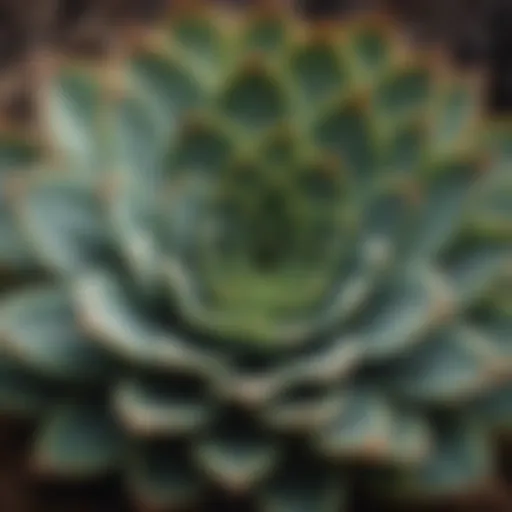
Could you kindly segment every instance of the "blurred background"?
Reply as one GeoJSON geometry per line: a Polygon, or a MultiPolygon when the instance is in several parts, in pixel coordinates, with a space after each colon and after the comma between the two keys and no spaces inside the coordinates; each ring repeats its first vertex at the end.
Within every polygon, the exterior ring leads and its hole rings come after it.
{"type": "MultiPolygon", "coordinates": [[[[0,0],[0,117],[9,122],[30,123],[34,114],[33,101],[36,84],[31,78],[34,55],[56,50],[83,57],[97,56],[114,48],[126,27],[151,24],[163,16],[173,2],[169,0],[0,0]]],[[[479,69],[488,76],[487,99],[488,108],[495,112],[505,113],[512,109],[512,0],[270,0],[291,2],[298,12],[309,19],[340,18],[355,10],[376,8],[383,5],[399,19],[410,36],[421,45],[443,45],[462,66],[479,69]]],[[[119,502],[116,482],[102,482],[83,489],[33,488],[24,477],[22,463],[24,450],[30,435],[30,428],[0,420],[0,512],[131,512],[127,505],[119,502]]],[[[470,496],[448,503],[429,505],[424,511],[512,512],[512,451],[503,444],[500,448],[505,487],[488,496],[470,496]]],[[[382,508],[374,504],[362,489],[354,504],[354,510],[382,512],[382,508]]],[[[244,9],[250,6],[252,0],[210,0],[244,9]]],[[[232,507],[218,503],[211,506],[218,510],[247,510],[242,503],[232,507]]],[[[422,512],[416,503],[410,512],[422,512]]]]}
{"type": "MultiPolygon", "coordinates": [[[[7,115],[23,119],[30,116],[30,89],[33,84],[27,78],[27,62],[34,53],[52,47],[83,56],[97,55],[110,50],[123,29],[130,25],[150,24],[159,19],[174,2],[190,2],[195,0],[0,0],[0,70],[2,77],[0,84],[0,106],[7,115]]],[[[450,52],[462,65],[481,68],[489,73],[488,103],[491,109],[507,112],[512,106],[512,0],[266,0],[270,3],[286,2],[309,19],[342,17],[355,10],[370,9],[383,6],[402,22],[409,33],[419,44],[440,44],[446,46],[450,52]]],[[[242,9],[249,7],[255,0],[208,0],[242,9]]]]}

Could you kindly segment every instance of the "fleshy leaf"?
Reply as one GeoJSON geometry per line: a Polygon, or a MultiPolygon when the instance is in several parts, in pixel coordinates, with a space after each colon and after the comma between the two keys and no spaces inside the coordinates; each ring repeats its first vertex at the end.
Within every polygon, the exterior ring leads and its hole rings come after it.
{"type": "Polygon", "coordinates": [[[381,289],[369,304],[358,321],[359,329],[358,334],[364,341],[369,357],[378,359],[397,355],[402,350],[420,341],[425,334],[448,312],[451,298],[449,293],[449,289],[437,274],[425,268],[419,267],[411,270],[398,277],[386,288],[381,289]]]}
{"type": "Polygon", "coordinates": [[[417,122],[411,122],[399,127],[391,134],[391,138],[388,142],[383,156],[384,168],[388,173],[406,176],[414,176],[419,170],[425,156],[424,138],[424,134],[422,129],[417,122]]]}
{"type": "Polygon", "coordinates": [[[409,469],[402,480],[398,479],[398,494],[405,496],[422,496],[426,495],[442,497],[457,494],[487,484],[492,477],[492,452],[488,443],[488,439],[483,431],[470,420],[465,421],[463,417],[456,419],[444,419],[436,424],[435,431],[434,448],[425,462],[417,469],[409,469]]]}
{"type": "Polygon", "coordinates": [[[29,244],[23,234],[17,221],[12,212],[7,209],[7,205],[2,201],[0,204],[0,264],[15,268],[19,267],[24,268],[34,266],[34,258],[29,244]]]}
{"type": "Polygon", "coordinates": [[[286,23],[280,17],[262,17],[262,18],[250,23],[245,32],[245,46],[244,50],[249,51],[267,52],[268,53],[279,51],[283,46],[286,41],[286,23]]]}
{"type": "Polygon", "coordinates": [[[213,412],[213,407],[207,396],[207,391],[203,382],[197,378],[189,376],[170,375],[159,379],[154,378],[142,380],[128,380],[119,384],[114,390],[113,401],[113,406],[125,430],[134,433],[138,438],[145,437],[169,436],[194,432],[208,424],[213,412]]]}
{"type": "Polygon", "coordinates": [[[473,410],[478,417],[483,419],[486,425],[490,426],[498,430],[504,430],[507,432],[512,430],[512,383],[506,383],[487,394],[478,401],[473,410]]]}
{"type": "Polygon", "coordinates": [[[8,414],[10,416],[26,416],[31,417],[39,414],[52,404],[57,393],[56,387],[46,382],[42,382],[38,377],[28,372],[17,364],[11,363],[6,359],[3,353],[0,358],[0,412],[8,414]]]}
{"type": "Polygon", "coordinates": [[[5,264],[12,268],[30,266],[34,264],[34,258],[31,253],[31,249],[19,227],[19,223],[9,203],[9,179],[17,180],[29,171],[38,160],[40,153],[39,149],[35,144],[9,136],[1,135],[0,140],[0,264],[5,264]]]}
{"type": "Polygon", "coordinates": [[[85,269],[93,267],[100,262],[113,264],[114,256],[108,227],[102,215],[102,206],[92,190],[78,180],[60,179],[42,180],[30,187],[20,206],[23,222],[32,243],[46,263],[51,267],[61,272],[74,274],[85,269]]]}
{"type": "Polygon", "coordinates": [[[358,77],[365,83],[374,81],[383,71],[387,69],[390,62],[393,50],[393,39],[390,35],[387,25],[389,21],[384,19],[369,19],[367,20],[363,18],[359,24],[356,20],[355,26],[349,29],[349,37],[348,41],[351,54],[351,59],[358,73],[358,77]]]}
{"type": "Polygon", "coordinates": [[[393,70],[389,78],[379,85],[376,92],[375,105],[379,112],[388,123],[393,119],[400,119],[409,114],[417,115],[421,112],[425,112],[430,98],[430,87],[431,77],[428,70],[420,68],[411,67],[401,70],[393,70]]]}
{"type": "Polygon", "coordinates": [[[223,112],[245,130],[259,130],[268,127],[282,119],[286,112],[286,103],[279,85],[275,79],[258,70],[247,72],[235,78],[224,93],[222,101],[223,112]]]}
{"type": "Polygon", "coordinates": [[[364,391],[353,391],[345,397],[341,411],[329,422],[318,431],[317,442],[322,452],[331,457],[341,456],[344,458],[383,459],[389,450],[389,446],[392,421],[392,413],[387,403],[377,394],[364,391]]]}
{"type": "Polygon", "coordinates": [[[337,471],[331,469],[328,465],[320,464],[315,460],[309,457],[301,457],[297,455],[291,455],[282,465],[279,471],[268,483],[258,498],[261,512],[338,512],[345,510],[345,487],[337,471]]]}
{"type": "Polygon", "coordinates": [[[274,429],[280,431],[307,432],[327,424],[344,410],[346,397],[342,391],[323,385],[310,383],[301,385],[290,386],[267,406],[263,416],[264,421],[274,429]]]}
{"type": "Polygon", "coordinates": [[[53,379],[61,379],[67,382],[84,382],[96,384],[111,378],[113,372],[117,371],[117,366],[109,355],[96,345],[95,342],[80,332],[73,311],[70,297],[61,288],[41,287],[28,290],[11,296],[0,305],[0,327],[6,351],[13,357],[36,374],[40,374],[53,379]]]}
{"type": "Polygon", "coordinates": [[[86,479],[115,470],[120,463],[124,448],[124,438],[122,433],[118,430],[108,412],[102,406],[82,404],[84,405],[63,405],[50,413],[38,431],[33,455],[31,462],[33,467],[38,473],[47,474],[61,478],[86,479]]]}
{"type": "Polygon", "coordinates": [[[164,329],[160,322],[133,296],[133,292],[125,283],[121,282],[112,275],[97,273],[76,281],[75,296],[80,321],[88,332],[104,344],[106,348],[111,350],[127,361],[134,362],[138,365],[162,368],[177,368],[181,371],[191,370],[198,373],[221,371],[218,366],[219,362],[210,352],[194,346],[188,339],[164,329]]]}
{"type": "Polygon", "coordinates": [[[105,155],[104,152],[101,125],[101,118],[105,104],[101,97],[101,86],[97,77],[93,73],[89,73],[76,69],[66,69],[55,77],[52,85],[48,111],[50,132],[57,144],[57,149],[62,152],[62,156],[68,167],[81,172],[96,173],[103,168],[101,164],[105,155]]]}
{"type": "Polygon", "coordinates": [[[430,433],[427,425],[418,415],[392,407],[390,403],[375,391],[353,389],[346,397],[343,409],[334,419],[318,430],[315,438],[318,448],[327,456],[335,459],[359,461],[365,463],[376,464],[416,464],[424,458],[430,447],[430,433]]]}
{"type": "Polygon", "coordinates": [[[193,17],[185,17],[174,22],[172,29],[173,43],[180,48],[182,54],[185,59],[195,61],[195,69],[202,69],[203,74],[213,73],[221,67],[222,47],[222,31],[212,23],[208,17],[195,16],[193,17]]]}
{"type": "Polygon", "coordinates": [[[315,129],[315,138],[317,143],[321,148],[334,154],[339,157],[348,170],[360,183],[364,183],[375,172],[375,149],[372,144],[374,136],[370,125],[369,118],[365,111],[356,104],[349,104],[336,108],[331,108],[326,116],[320,120],[315,129]]]}
{"type": "Polygon", "coordinates": [[[407,254],[408,258],[421,258],[425,259],[437,257],[446,244],[463,225],[465,210],[470,198],[470,191],[475,179],[476,164],[460,162],[450,162],[437,166],[432,181],[424,185],[426,189],[426,199],[420,208],[419,214],[412,224],[413,234],[410,242],[411,254],[407,254]]]}
{"type": "Polygon", "coordinates": [[[171,156],[169,164],[171,170],[197,172],[203,173],[207,176],[216,177],[228,160],[230,149],[230,142],[220,126],[216,125],[210,125],[201,121],[187,121],[180,133],[178,144],[171,156]]]}
{"type": "MultiPolygon", "coordinates": [[[[123,178],[129,177],[134,180],[132,185],[139,186],[155,186],[158,177],[156,173],[157,164],[165,152],[167,140],[170,131],[176,128],[176,122],[172,123],[172,118],[167,118],[165,126],[151,115],[151,103],[144,98],[139,98],[133,95],[119,101],[115,111],[115,138],[114,167],[124,173],[123,178]]],[[[163,115],[160,109],[157,114],[163,115]]]]}
{"type": "Polygon", "coordinates": [[[387,381],[398,394],[414,401],[456,404],[462,400],[482,392],[496,381],[503,370],[504,363],[497,347],[493,346],[492,339],[487,340],[485,334],[469,326],[456,324],[441,329],[433,333],[411,352],[403,355],[391,365],[387,381]]]}
{"type": "Polygon", "coordinates": [[[482,294],[503,274],[512,253],[512,240],[493,238],[486,240],[473,235],[460,239],[452,249],[444,256],[440,267],[447,277],[447,281],[451,286],[458,304],[463,307],[472,304],[482,294]]]}
{"type": "Polygon", "coordinates": [[[173,125],[182,113],[199,105],[203,94],[199,83],[185,66],[171,59],[154,54],[143,54],[135,57],[131,63],[131,72],[137,94],[144,95],[148,108],[154,115],[168,126],[171,122],[173,125]]]}
{"type": "Polygon", "coordinates": [[[142,443],[134,448],[133,457],[129,460],[128,473],[129,490],[134,495],[138,502],[152,510],[172,510],[195,503],[202,490],[202,486],[196,473],[190,462],[187,444],[183,440],[173,441],[161,441],[149,443],[142,443]]]}
{"type": "Polygon", "coordinates": [[[201,468],[208,476],[230,492],[239,493],[244,493],[249,491],[270,473],[277,461],[278,452],[275,440],[270,439],[263,430],[259,430],[251,421],[228,415],[220,424],[213,428],[209,434],[196,445],[194,455],[201,468]]]}
{"type": "Polygon", "coordinates": [[[429,127],[431,150],[434,154],[445,154],[453,151],[460,147],[471,150],[482,141],[475,140],[474,131],[475,119],[479,118],[480,103],[474,89],[465,82],[461,81],[446,86],[439,94],[437,98],[438,103],[435,107],[429,127]]]}
{"type": "Polygon", "coordinates": [[[292,58],[291,64],[293,75],[304,97],[304,100],[313,105],[316,105],[318,101],[326,101],[334,94],[339,93],[347,84],[348,79],[346,71],[343,66],[340,55],[328,44],[316,43],[304,47],[299,49],[292,58]]]}

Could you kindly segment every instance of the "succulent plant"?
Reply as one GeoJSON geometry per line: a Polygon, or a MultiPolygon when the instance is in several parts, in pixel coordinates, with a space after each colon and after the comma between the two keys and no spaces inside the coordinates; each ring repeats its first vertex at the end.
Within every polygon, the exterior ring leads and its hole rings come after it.
{"type": "Polygon", "coordinates": [[[261,511],[339,511],[354,477],[388,493],[432,495],[455,492],[487,482],[492,474],[491,432],[509,428],[512,415],[511,304],[510,286],[512,134],[508,126],[486,120],[477,80],[460,76],[437,55],[418,54],[401,37],[391,21],[377,16],[353,19],[332,26],[308,24],[283,13],[237,14],[205,10],[176,14],[164,28],[132,42],[126,54],[96,66],[63,62],[55,69],[42,102],[47,132],[36,142],[4,134],[0,150],[2,207],[1,267],[29,278],[22,287],[5,289],[1,303],[0,401],[2,410],[35,418],[38,425],[31,462],[36,470],[71,479],[112,472],[124,474],[129,492],[146,505],[176,507],[196,501],[213,485],[232,495],[248,495],[261,511]]]}

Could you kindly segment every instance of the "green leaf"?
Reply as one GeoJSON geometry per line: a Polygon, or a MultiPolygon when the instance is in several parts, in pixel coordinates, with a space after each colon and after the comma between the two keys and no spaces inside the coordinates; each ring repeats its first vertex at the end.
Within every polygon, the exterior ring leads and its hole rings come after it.
{"type": "Polygon", "coordinates": [[[131,67],[130,72],[135,92],[143,98],[149,112],[163,123],[174,125],[182,114],[198,106],[204,97],[200,84],[192,73],[188,71],[187,67],[172,59],[159,55],[149,53],[136,56],[130,62],[131,67]]]}
{"type": "Polygon", "coordinates": [[[228,160],[230,154],[231,146],[229,139],[223,132],[222,127],[218,125],[209,125],[209,123],[198,120],[197,124],[193,120],[189,126],[185,124],[180,132],[180,135],[172,152],[169,156],[168,166],[165,170],[166,173],[179,172],[186,172],[203,173],[209,177],[215,177],[222,171],[228,160]]]}
{"type": "Polygon", "coordinates": [[[399,396],[405,397],[415,402],[446,403],[454,405],[484,391],[488,386],[492,385],[506,366],[497,347],[492,342],[492,338],[486,340],[486,334],[468,325],[455,324],[444,327],[430,335],[418,346],[391,365],[386,381],[399,396]]]}
{"type": "Polygon", "coordinates": [[[336,387],[318,383],[289,385],[288,389],[280,394],[267,405],[263,412],[263,419],[272,429],[283,432],[308,432],[327,424],[345,408],[345,393],[336,387]]]}
{"type": "Polygon", "coordinates": [[[208,396],[205,383],[197,377],[176,374],[172,374],[167,376],[158,378],[134,379],[126,380],[117,385],[113,391],[113,406],[124,428],[138,437],[166,437],[172,435],[194,433],[209,423],[213,413],[213,405],[208,396]]]}
{"type": "Polygon", "coordinates": [[[199,16],[195,17],[188,17],[174,22],[171,28],[173,41],[171,43],[179,48],[179,53],[185,62],[193,62],[193,69],[200,70],[202,78],[208,74],[216,75],[222,67],[223,48],[222,39],[223,31],[212,23],[212,20],[205,16],[199,16]]]}
{"type": "Polygon", "coordinates": [[[258,69],[254,70],[249,70],[237,76],[230,82],[222,93],[221,104],[223,113],[245,130],[261,130],[270,127],[283,119],[287,111],[286,98],[275,78],[269,76],[263,71],[258,69]]]}
{"type": "Polygon", "coordinates": [[[318,430],[315,436],[315,442],[322,453],[331,458],[375,464],[407,464],[416,463],[424,457],[429,447],[429,433],[428,429],[418,416],[392,408],[388,402],[377,392],[363,389],[355,389],[346,394],[342,409],[335,418],[318,430]]]}
{"type": "Polygon", "coordinates": [[[492,479],[492,452],[485,432],[462,414],[455,419],[449,418],[436,422],[435,431],[435,443],[434,448],[424,464],[417,469],[410,468],[397,481],[397,494],[406,497],[414,496],[418,498],[425,495],[436,497],[451,496],[455,494],[464,493],[473,488],[487,484],[492,479]]]}
{"type": "Polygon", "coordinates": [[[12,268],[17,268],[26,269],[35,266],[34,256],[29,243],[20,228],[19,223],[13,213],[9,211],[8,206],[2,201],[0,204],[0,264],[12,268]]]}
{"type": "Polygon", "coordinates": [[[477,417],[483,420],[486,426],[490,427],[499,431],[503,430],[506,432],[512,431],[512,383],[506,383],[481,398],[475,405],[472,410],[477,417]]]}
{"type": "Polygon", "coordinates": [[[462,81],[451,84],[441,91],[436,99],[437,103],[434,108],[429,126],[430,144],[430,151],[434,154],[444,155],[456,151],[457,147],[461,147],[465,149],[474,150],[476,145],[480,144],[481,140],[475,139],[474,122],[479,113],[480,105],[478,94],[469,84],[462,81]]]}
{"type": "Polygon", "coordinates": [[[349,78],[340,56],[336,51],[334,47],[325,43],[313,43],[298,49],[292,57],[290,62],[292,75],[302,94],[304,100],[312,107],[317,106],[319,101],[325,102],[335,94],[339,94],[347,87],[349,78]]]}
{"type": "Polygon", "coordinates": [[[383,167],[387,173],[407,176],[415,176],[418,172],[425,156],[426,150],[424,143],[424,131],[421,126],[417,121],[413,121],[400,126],[389,135],[390,139],[385,147],[383,155],[383,167]]]}
{"type": "Polygon", "coordinates": [[[51,404],[56,396],[57,389],[52,385],[44,381],[32,374],[28,372],[18,364],[8,361],[3,353],[0,357],[0,412],[12,416],[26,416],[30,417],[39,415],[42,412],[51,404]]]}
{"type": "Polygon", "coordinates": [[[23,223],[32,244],[43,259],[50,267],[64,273],[73,275],[88,268],[95,267],[98,263],[113,264],[115,258],[108,226],[102,214],[102,206],[92,190],[78,180],[60,179],[43,180],[34,184],[28,191],[20,206],[23,223]]]}
{"type": "Polygon", "coordinates": [[[352,62],[359,76],[363,81],[372,83],[378,76],[381,73],[388,68],[391,58],[393,50],[393,41],[385,24],[388,20],[376,20],[364,21],[359,24],[356,22],[355,26],[349,31],[348,48],[352,62]]]}
{"type": "Polygon", "coordinates": [[[101,86],[93,73],[78,69],[66,68],[54,77],[48,104],[49,128],[53,141],[62,154],[66,167],[93,175],[103,168],[105,154],[103,145],[105,141],[101,127],[101,118],[105,112],[105,103],[101,96],[101,86]]]}
{"type": "Polygon", "coordinates": [[[0,264],[6,265],[10,268],[20,268],[25,269],[34,265],[34,259],[30,246],[20,228],[18,219],[12,209],[12,203],[9,197],[9,180],[13,180],[15,186],[19,178],[24,178],[41,156],[39,148],[33,143],[8,136],[0,136],[0,264]]]}
{"type": "Polygon", "coordinates": [[[432,431],[423,414],[413,411],[398,409],[394,411],[390,460],[394,464],[400,464],[404,466],[409,467],[416,465],[426,459],[432,446],[432,431]]]}
{"type": "Polygon", "coordinates": [[[7,175],[12,175],[13,172],[22,172],[37,162],[41,156],[41,150],[36,144],[28,140],[24,140],[13,136],[3,134],[0,138],[0,179],[7,175]]]}
{"type": "Polygon", "coordinates": [[[207,476],[230,492],[237,494],[245,493],[251,490],[265,478],[274,468],[277,461],[278,453],[276,442],[258,428],[248,419],[228,416],[218,425],[213,427],[209,434],[199,441],[194,450],[195,459],[207,476]]]}
{"type": "Polygon", "coordinates": [[[191,505],[198,499],[202,491],[202,485],[191,463],[189,455],[189,447],[185,441],[180,439],[176,441],[155,441],[151,443],[141,443],[134,447],[133,457],[129,461],[129,465],[127,469],[128,475],[129,491],[136,497],[138,501],[151,510],[172,510],[191,505]]]}
{"type": "Polygon", "coordinates": [[[398,190],[389,190],[391,191],[380,192],[366,205],[366,209],[363,215],[362,223],[359,228],[361,236],[368,241],[368,246],[374,242],[392,248],[396,245],[402,234],[408,220],[413,212],[413,206],[410,201],[402,191],[398,190]]]}
{"type": "Polygon", "coordinates": [[[146,291],[153,286],[158,287],[161,253],[161,247],[166,241],[158,238],[156,219],[154,208],[154,194],[158,187],[158,182],[150,178],[149,170],[145,185],[135,182],[123,184],[116,192],[110,203],[109,217],[116,239],[118,250],[132,274],[134,281],[146,291]]]}
{"type": "Polygon", "coordinates": [[[357,105],[346,104],[339,107],[331,108],[325,116],[319,121],[314,130],[314,137],[317,143],[321,148],[334,154],[340,158],[342,163],[352,175],[358,183],[364,183],[375,173],[375,157],[374,136],[371,129],[368,115],[357,105]]]}
{"type": "Polygon", "coordinates": [[[302,457],[292,454],[282,465],[279,471],[270,480],[257,498],[261,512],[339,512],[345,510],[345,488],[344,483],[338,472],[331,470],[327,464],[322,464],[310,457],[302,457]]]}
{"type": "Polygon", "coordinates": [[[488,239],[478,236],[469,235],[458,238],[445,252],[441,260],[441,269],[445,274],[448,282],[451,286],[457,302],[462,306],[470,305],[491,287],[496,280],[504,273],[512,252],[512,240],[493,238],[488,239]]]}
{"type": "Polygon", "coordinates": [[[265,52],[272,55],[273,53],[282,49],[286,41],[287,31],[286,21],[278,17],[274,17],[270,16],[251,22],[244,32],[244,38],[245,44],[244,51],[251,52],[265,52]]]}
{"type": "Polygon", "coordinates": [[[412,114],[417,115],[422,112],[426,113],[426,109],[431,98],[431,75],[428,70],[420,67],[408,67],[403,70],[394,70],[377,87],[374,100],[377,111],[388,123],[412,114]]]}
{"type": "Polygon", "coordinates": [[[110,378],[117,368],[110,356],[97,346],[92,340],[81,333],[77,324],[69,296],[62,289],[50,287],[29,289],[12,296],[0,305],[0,327],[6,352],[36,374],[68,382],[83,382],[96,384],[110,378]]]}
{"type": "Polygon", "coordinates": [[[460,162],[455,161],[437,166],[429,183],[426,184],[426,198],[419,212],[412,225],[413,233],[409,243],[412,253],[408,254],[409,258],[418,258],[427,259],[438,256],[440,252],[462,226],[468,203],[470,199],[470,191],[475,179],[476,164],[460,162]]]}
{"type": "Polygon", "coordinates": [[[124,448],[124,439],[123,435],[114,424],[112,419],[102,406],[84,404],[64,405],[54,410],[45,420],[37,433],[33,455],[31,461],[32,465],[38,473],[47,474],[61,478],[80,479],[86,479],[105,474],[117,469],[121,461],[124,448]]]}
{"type": "Polygon", "coordinates": [[[375,359],[387,358],[398,354],[409,346],[419,342],[427,331],[435,325],[441,315],[440,300],[448,304],[450,297],[445,283],[433,272],[426,268],[418,267],[407,270],[399,275],[395,274],[394,278],[378,292],[368,304],[358,320],[356,334],[361,338],[369,357],[375,359]]]}
{"type": "Polygon", "coordinates": [[[223,370],[219,368],[220,361],[210,352],[195,346],[192,341],[163,327],[150,311],[134,298],[133,290],[112,275],[100,272],[85,276],[77,281],[75,288],[75,296],[80,320],[88,332],[121,358],[139,366],[189,371],[208,374],[223,370]]]}
{"type": "MultiPolygon", "coordinates": [[[[117,102],[114,114],[114,122],[113,131],[114,135],[113,164],[115,169],[123,174],[123,179],[131,178],[130,184],[138,188],[142,186],[148,187],[157,185],[157,166],[165,153],[170,134],[176,127],[177,122],[170,115],[161,120],[152,112],[152,102],[140,94],[128,96],[117,102]]],[[[162,110],[156,109],[159,116],[162,116],[162,110]]]]}

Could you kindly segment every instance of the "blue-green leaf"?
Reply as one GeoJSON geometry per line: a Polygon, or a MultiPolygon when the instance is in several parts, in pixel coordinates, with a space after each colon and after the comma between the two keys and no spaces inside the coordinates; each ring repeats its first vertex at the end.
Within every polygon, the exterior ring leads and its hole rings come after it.
{"type": "Polygon", "coordinates": [[[183,439],[173,441],[160,441],[149,443],[141,443],[135,446],[127,468],[129,488],[130,492],[136,497],[137,501],[152,510],[174,510],[194,504],[201,494],[202,485],[191,463],[189,453],[190,448],[183,439]]]}
{"type": "Polygon", "coordinates": [[[8,414],[10,416],[26,416],[30,417],[38,415],[51,405],[57,395],[57,387],[49,383],[44,381],[27,371],[18,364],[8,361],[3,353],[0,357],[0,412],[8,414]]]}
{"type": "Polygon", "coordinates": [[[328,465],[322,464],[310,457],[302,457],[295,454],[286,459],[277,473],[267,484],[257,499],[261,512],[339,512],[345,510],[345,488],[344,483],[338,472],[331,470],[328,465]]]}
{"type": "Polygon", "coordinates": [[[229,491],[236,493],[244,493],[249,491],[272,471],[277,461],[278,452],[276,442],[255,426],[253,422],[228,415],[221,423],[213,428],[209,434],[199,441],[194,451],[194,457],[204,472],[213,480],[229,491]]]}
{"type": "Polygon", "coordinates": [[[492,479],[492,451],[484,430],[473,422],[464,418],[462,413],[456,420],[450,418],[437,422],[435,428],[435,445],[430,455],[418,469],[408,469],[398,481],[399,486],[397,490],[400,495],[407,497],[414,496],[418,497],[425,496],[442,497],[466,492],[471,489],[486,485],[492,479]]]}
{"type": "Polygon", "coordinates": [[[118,369],[111,357],[79,330],[69,295],[62,289],[50,287],[41,287],[28,290],[11,296],[0,305],[0,331],[4,340],[5,350],[14,358],[37,375],[69,382],[83,382],[96,384],[104,381],[112,376],[112,372],[118,369]]]}
{"type": "Polygon", "coordinates": [[[105,103],[101,96],[101,86],[94,74],[81,70],[69,68],[55,76],[50,93],[48,106],[49,128],[52,138],[52,142],[60,153],[64,164],[67,168],[91,175],[97,174],[99,170],[103,169],[105,153],[103,145],[105,141],[101,127],[101,118],[104,114],[105,103]]]}
{"type": "Polygon", "coordinates": [[[468,325],[455,324],[438,330],[430,335],[417,347],[402,356],[391,365],[386,381],[400,396],[408,398],[416,402],[443,403],[456,404],[482,392],[498,378],[505,364],[497,347],[493,345],[492,338],[486,340],[486,334],[468,325]]]}
{"type": "Polygon", "coordinates": [[[45,262],[51,267],[61,272],[73,275],[88,268],[94,267],[99,264],[112,265],[115,259],[108,224],[102,214],[102,206],[98,198],[90,188],[78,180],[68,180],[61,178],[42,180],[30,187],[20,206],[23,224],[33,245],[45,262]]]}
{"type": "Polygon", "coordinates": [[[125,429],[140,438],[147,437],[151,438],[161,436],[165,437],[195,432],[208,424],[212,416],[214,407],[207,394],[205,383],[197,377],[175,374],[163,377],[138,380],[125,380],[116,386],[113,393],[113,406],[120,421],[125,429]]]}
{"type": "Polygon", "coordinates": [[[87,331],[120,357],[125,360],[144,366],[172,369],[202,373],[222,371],[219,367],[219,361],[211,352],[195,346],[191,340],[165,329],[160,323],[135,297],[132,289],[109,273],[98,273],[85,276],[76,282],[75,295],[79,318],[87,331]]]}
{"type": "Polygon", "coordinates": [[[49,414],[37,433],[34,450],[31,462],[33,467],[38,473],[47,474],[61,478],[82,479],[92,478],[116,470],[121,461],[124,448],[124,436],[114,423],[112,419],[102,406],[84,404],[80,405],[72,404],[59,407],[49,414]]]}

